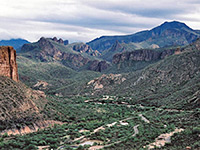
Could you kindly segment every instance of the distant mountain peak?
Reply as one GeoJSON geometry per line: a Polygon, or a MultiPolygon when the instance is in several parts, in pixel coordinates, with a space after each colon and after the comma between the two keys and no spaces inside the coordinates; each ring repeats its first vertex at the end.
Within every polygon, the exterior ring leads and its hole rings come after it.
{"type": "Polygon", "coordinates": [[[133,43],[137,44],[141,48],[148,48],[153,44],[157,44],[160,48],[164,47],[175,46],[180,46],[189,44],[193,42],[199,37],[200,37],[200,30],[194,30],[188,26],[184,23],[177,21],[169,21],[171,22],[166,21],[160,25],[149,30],[142,31],[132,34],[128,35],[108,36],[103,36],[99,38],[93,40],[87,43],[89,45],[94,49],[100,51],[98,52],[103,52],[104,50],[112,48],[113,44],[115,44],[116,40],[118,40],[120,44],[121,43],[133,43]]]}
{"type": "Polygon", "coordinates": [[[17,39],[3,40],[0,41],[0,46],[10,46],[15,47],[13,48],[17,50],[18,53],[19,51],[19,49],[25,44],[30,43],[30,42],[24,39],[19,38],[17,39]]]}
{"type": "Polygon", "coordinates": [[[192,29],[184,23],[177,21],[173,21],[169,22],[167,21],[165,22],[159,26],[153,29],[153,30],[157,28],[169,29],[176,28],[186,28],[192,30],[194,29],[192,29]]]}

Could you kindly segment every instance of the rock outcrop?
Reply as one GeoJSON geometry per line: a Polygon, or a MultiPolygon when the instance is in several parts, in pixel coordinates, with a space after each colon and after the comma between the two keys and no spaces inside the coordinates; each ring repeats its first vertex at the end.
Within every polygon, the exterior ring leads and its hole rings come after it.
{"type": "Polygon", "coordinates": [[[57,37],[53,37],[55,38],[52,38],[52,40],[60,44],[63,44],[64,46],[64,42],[63,39],[60,38],[58,41],[57,37]]]}
{"type": "Polygon", "coordinates": [[[9,77],[15,81],[19,81],[18,70],[16,60],[16,52],[13,47],[9,46],[0,46],[0,74],[1,76],[5,76],[9,77]]]}
{"type": "Polygon", "coordinates": [[[95,60],[91,62],[88,69],[91,70],[101,72],[105,70],[109,67],[110,67],[110,64],[105,61],[101,61],[95,60]]]}
{"type": "Polygon", "coordinates": [[[62,38],[58,39],[56,38],[58,37],[53,37],[52,40],[60,44],[67,45],[69,44],[69,41],[67,40],[64,41],[62,38]]]}
{"type": "Polygon", "coordinates": [[[92,56],[100,56],[101,55],[96,49],[96,51],[92,49],[89,45],[82,43],[78,44],[77,44],[73,46],[73,50],[74,50],[81,53],[86,53],[92,56]]]}
{"type": "Polygon", "coordinates": [[[0,132],[0,135],[4,135],[6,133],[9,135],[16,135],[20,134],[21,135],[30,133],[35,132],[36,132],[40,129],[43,129],[48,127],[52,127],[56,124],[62,125],[63,123],[59,121],[49,120],[41,120],[37,121],[33,123],[31,124],[33,125],[28,125],[24,126],[19,129],[16,129],[18,128],[4,130],[3,132],[0,132]]]}
{"type": "MultiPolygon", "coordinates": [[[[92,87],[93,90],[97,90],[106,89],[108,92],[109,90],[110,89],[111,89],[114,84],[118,84],[118,85],[125,81],[127,79],[120,74],[107,74],[109,75],[104,74],[98,78],[95,79],[90,81],[87,85],[90,87],[92,87]]],[[[96,91],[92,91],[94,92],[96,91]]]]}
{"type": "Polygon", "coordinates": [[[174,54],[175,50],[173,49],[165,50],[161,52],[162,51],[158,51],[150,49],[143,49],[141,50],[135,50],[135,51],[119,53],[114,55],[113,58],[112,63],[117,64],[121,62],[130,61],[155,61],[165,58],[166,56],[170,56],[170,55],[174,54]]]}

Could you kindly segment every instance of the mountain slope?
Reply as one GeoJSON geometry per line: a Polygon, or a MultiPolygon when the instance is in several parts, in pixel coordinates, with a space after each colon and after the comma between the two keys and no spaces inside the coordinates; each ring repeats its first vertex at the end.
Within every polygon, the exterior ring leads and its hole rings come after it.
{"type": "Polygon", "coordinates": [[[117,53],[123,52],[124,51],[128,49],[125,49],[125,47],[117,41],[112,45],[113,46],[109,49],[105,50],[102,54],[101,58],[105,59],[106,60],[111,62],[112,60],[113,55],[117,53]]]}
{"type": "Polygon", "coordinates": [[[96,55],[95,51],[92,50],[88,45],[82,44],[74,44],[64,45],[64,43],[59,41],[55,40],[55,38],[52,39],[43,37],[37,42],[23,45],[23,46],[19,55],[30,59],[39,62],[58,62],[74,70],[89,70],[93,69],[95,71],[103,71],[100,69],[108,68],[109,64],[93,56],[94,55],[96,55]]]}
{"type": "Polygon", "coordinates": [[[19,134],[20,132],[24,133],[38,130],[35,128],[37,127],[38,128],[48,126],[44,121],[44,117],[45,115],[41,113],[41,111],[44,107],[47,102],[46,97],[44,93],[40,91],[34,91],[26,87],[23,83],[19,82],[16,82],[11,79],[7,77],[0,76],[0,113],[0,122],[1,124],[0,129],[0,133],[2,133],[6,132],[9,134],[19,134]],[[33,129],[24,130],[25,127],[31,128],[33,129]],[[32,126],[35,124],[35,127],[32,126]],[[40,123],[43,122],[43,124],[40,123]]]}
{"type": "Polygon", "coordinates": [[[89,84],[88,88],[92,89],[92,94],[105,94],[129,96],[133,97],[133,100],[128,102],[133,104],[138,103],[154,106],[160,106],[173,108],[180,109],[189,109],[196,108],[200,107],[200,100],[199,102],[200,94],[199,92],[200,88],[200,71],[200,39],[183,49],[181,53],[174,55],[168,57],[162,60],[155,64],[151,65],[144,69],[140,71],[134,72],[124,75],[120,77],[125,79],[119,84],[115,83],[115,77],[111,81],[107,81],[106,75],[103,80],[96,79],[92,84],[89,84]],[[102,88],[94,89],[99,86],[96,85],[101,85],[102,88]]]}
{"type": "Polygon", "coordinates": [[[192,42],[198,38],[196,37],[200,37],[200,35],[198,31],[192,29],[185,24],[180,22],[174,21],[172,22],[166,22],[161,25],[150,30],[142,31],[131,35],[119,36],[103,36],[99,38],[93,40],[87,43],[89,45],[94,49],[99,51],[101,52],[111,47],[115,42],[117,40],[121,43],[128,43],[132,42],[134,43],[138,43],[142,46],[143,44],[143,48],[147,48],[151,47],[152,44],[156,44],[160,47],[171,46],[182,45],[186,45],[192,42]]]}
{"type": "Polygon", "coordinates": [[[39,90],[37,89],[44,91],[49,94],[58,95],[62,95],[67,96],[79,93],[81,85],[95,77],[99,76],[100,72],[88,71],[76,71],[58,62],[37,62],[30,59],[22,56],[18,56],[17,59],[18,65],[18,69],[20,80],[24,82],[25,84],[34,89],[39,90]],[[45,86],[42,84],[39,83],[45,83],[45,86]]]}
{"type": "Polygon", "coordinates": [[[10,46],[14,47],[15,50],[16,48],[17,52],[20,52],[20,48],[25,44],[30,43],[29,41],[22,39],[13,39],[9,40],[1,40],[0,42],[0,46],[10,46]]]}

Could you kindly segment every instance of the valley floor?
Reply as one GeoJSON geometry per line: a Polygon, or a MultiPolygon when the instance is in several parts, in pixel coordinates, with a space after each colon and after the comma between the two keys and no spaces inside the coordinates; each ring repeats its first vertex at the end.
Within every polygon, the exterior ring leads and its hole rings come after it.
{"type": "Polygon", "coordinates": [[[62,150],[79,149],[77,150],[84,149],[95,150],[100,149],[119,150],[158,149],[167,150],[200,149],[200,130],[199,121],[200,111],[199,109],[189,110],[178,110],[165,107],[149,107],[142,104],[129,104],[130,97],[109,97],[109,96],[97,98],[80,97],[70,98],[57,97],[53,96],[48,98],[49,102],[45,107],[44,112],[49,118],[63,122],[64,124],[46,128],[37,132],[20,136],[16,135],[10,136],[5,135],[1,137],[0,146],[3,149],[40,149],[44,148],[62,150]]]}

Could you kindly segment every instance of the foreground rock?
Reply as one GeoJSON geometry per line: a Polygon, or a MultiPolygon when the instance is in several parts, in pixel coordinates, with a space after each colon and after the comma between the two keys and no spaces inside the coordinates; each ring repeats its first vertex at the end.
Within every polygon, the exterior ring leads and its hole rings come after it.
{"type": "Polygon", "coordinates": [[[9,46],[0,46],[0,75],[2,76],[6,76],[12,79],[17,82],[18,80],[19,82],[18,70],[16,60],[16,52],[13,47],[9,46]]]}
{"type": "Polygon", "coordinates": [[[42,120],[34,122],[32,125],[26,126],[21,127],[23,128],[18,129],[16,128],[5,130],[2,132],[1,133],[2,135],[6,133],[9,135],[16,135],[20,134],[21,135],[30,133],[35,132],[36,132],[40,129],[43,129],[48,127],[53,126],[56,124],[58,124],[62,125],[63,123],[58,121],[50,120],[42,120]]]}

